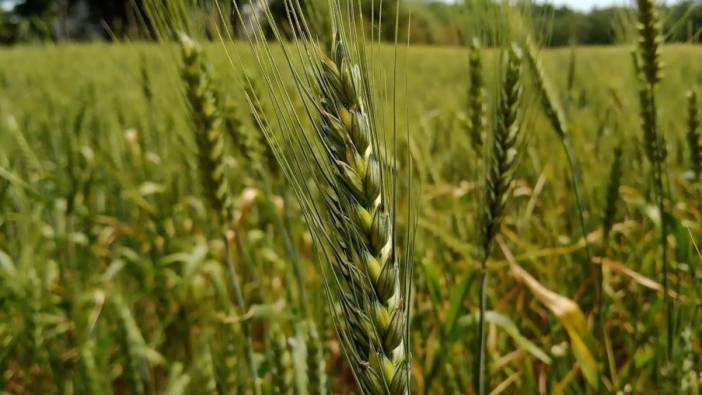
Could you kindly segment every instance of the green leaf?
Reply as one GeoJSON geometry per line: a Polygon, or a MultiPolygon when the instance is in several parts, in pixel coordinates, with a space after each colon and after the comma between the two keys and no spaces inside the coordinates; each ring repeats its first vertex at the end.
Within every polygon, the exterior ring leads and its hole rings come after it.
{"type": "Polygon", "coordinates": [[[674,215],[666,212],[665,216],[666,222],[674,235],[676,243],[676,257],[679,262],[683,263],[688,262],[690,253],[690,238],[688,231],[674,215]]]}
{"type": "MultiPolygon", "coordinates": [[[[551,357],[534,343],[522,335],[519,329],[516,325],[510,318],[495,311],[487,311],[485,318],[486,321],[495,325],[504,330],[507,335],[511,337],[518,347],[530,354],[545,364],[551,364],[551,357]]],[[[479,313],[469,315],[465,315],[459,318],[457,327],[464,329],[467,327],[475,325],[479,318],[479,313]]]]}
{"type": "Polygon", "coordinates": [[[433,302],[438,306],[442,300],[441,293],[441,285],[439,268],[433,263],[427,259],[424,259],[421,268],[423,269],[430,297],[431,297],[433,302]]]}
{"type": "Polygon", "coordinates": [[[476,272],[474,271],[470,271],[465,273],[462,279],[456,284],[455,284],[451,290],[451,294],[449,310],[443,328],[444,333],[450,338],[452,338],[456,335],[455,330],[458,317],[461,312],[461,308],[470,285],[476,272]]]}

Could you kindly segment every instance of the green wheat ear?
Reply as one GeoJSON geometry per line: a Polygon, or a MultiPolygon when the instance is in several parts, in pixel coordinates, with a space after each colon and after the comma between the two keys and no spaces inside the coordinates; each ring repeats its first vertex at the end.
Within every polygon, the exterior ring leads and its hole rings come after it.
{"type": "Polygon", "coordinates": [[[661,27],[654,0],[637,0],[638,12],[638,21],[637,28],[639,36],[638,46],[641,59],[641,71],[649,85],[653,86],[661,80],[662,63],[660,59],[659,48],[663,40],[660,33],[661,27]]]}
{"type": "Polygon", "coordinates": [[[353,63],[343,42],[337,36],[331,58],[322,59],[319,81],[322,96],[320,128],[327,154],[334,167],[333,190],[326,190],[329,212],[341,237],[351,237],[350,241],[341,243],[335,263],[347,282],[351,292],[341,295],[338,307],[346,350],[362,387],[370,394],[406,394],[409,390],[407,370],[408,364],[405,348],[406,312],[400,282],[400,275],[393,228],[392,214],[383,195],[381,155],[372,131],[371,120],[365,96],[361,92],[363,81],[357,65],[353,63]]]}
{"type": "Polygon", "coordinates": [[[616,215],[617,203],[619,199],[619,191],[621,183],[622,171],[622,151],[621,147],[616,147],[614,151],[614,159],[611,166],[606,192],[605,207],[603,218],[603,239],[607,248],[606,243],[615,220],[616,215]]]}
{"type": "Polygon", "coordinates": [[[469,58],[469,74],[470,84],[468,93],[469,135],[474,151],[479,154],[483,152],[484,138],[487,128],[487,111],[485,87],[483,72],[481,50],[481,45],[479,39],[474,38],[471,43],[469,58]]]}
{"type": "Polygon", "coordinates": [[[697,97],[696,93],[694,91],[690,91],[687,95],[688,106],[687,135],[686,134],[690,156],[690,163],[693,173],[695,182],[699,182],[702,172],[702,145],[700,141],[700,135],[699,128],[700,124],[697,97]]]}
{"type": "Polygon", "coordinates": [[[264,162],[264,157],[263,153],[265,149],[261,140],[259,133],[246,127],[238,116],[236,107],[234,101],[228,98],[225,102],[223,106],[224,129],[229,138],[234,148],[241,156],[245,161],[248,167],[255,169],[264,162]]]}
{"type": "MultiPolygon", "coordinates": [[[[180,35],[180,45],[182,61],[182,77],[185,87],[185,94],[190,110],[198,153],[198,167],[200,171],[200,179],[207,202],[215,214],[215,221],[221,230],[225,248],[225,257],[229,284],[233,301],[237,306],[241,315],[245,312],[246,306],[241,289],[241,285],[229,249],[230,241],[228,237],[232,218],[232,204],[227,180],[224,173],[224,141],[222,131],[222,121],[217,94],[213,82],[212,72],[208,63],[206,63],[202,49],[195,41],[185,35],[180,35]]],[[[254,392],[258,395],[260,391],[255,365],[253,349],[248,323],[243,319],[241,326],[245,339],[245,345],[254,392]]]]}
{"type": "Polygon", "coordinates": [[[638,23],[637,27],[639,38],[635,67],[639,73],[640,87],[639,96],[646,154],[651,164],[650,175],[654,188],[657,207],[662,219],[660,229],[660,244],[663,269],[663,277],[662,282],[665,300],[666,320],[666,347],[665,360],[668,364],[673,359],[674,315],[674,303],[669,294],[669,285],[670,269],[668,259],[668,222],[665,218],[667,213],[666,200],[666,188],[664,180],[666,173],[665,161],[667,156],[665,140],[658,128],[658,109],[656,103],[656,87],[661,78],[662,63],[660,59],[660,45],[663,41],[660,31],[660,22],[658,17],[654,0],[637,0],[638,12],[638,23]]]}
{"type": "Polygon", "coordinates": [[[507,55],[506,68],[499,100],[495,126],[485,184],[486,193],[483,203],[481,226],[482,231],[481,245],[483,256],[481,265],[479,330],[478,359],[476,366],[475,378],[476,392],[480,395],[484,395],[486,390],[486,337],[485,316],[487,305],[487,286],[488,281],[487,262],[495,236],[499,232],[520,156],[522,138],[522,122],[521,103],[523,88],[521,81],[523,53],[520,47],[515,44],[510,47],[507,55]]]}
{"type": "Polygon", "coordinates": [[[520,106],[523,90],[521,79],[523,54],[520,47],[513,45],[509,50],[507,63],[499,103],[496,125],[492,141],[490,162],[486,182],[486,192],[482,220],[482,234],[481,245],[484,255],[488,255],[493,241],[499,230],[512,183],[520,155],[520,144],[522,140],[522,116],[520,106]]]}
{"type": "Polygon", "coordinates": [[[140,56],[140,69],[141,83],[142,93],[148,104],[152,104],[154,96],[153,92],[152,83],[149,71],[149,64],[145,55],[140,56]]]}
{"type": "Polygon", "coordinates": [[[287,340],[279,325],[273,323],[269,331],[269,354],[271,366],[272,392],[275,395],[285,395],[292,394],[293,387],[292,380],[292,358],[288,349],[287,340]]]}
{"type": "Polygon", "coordinates": [[[224,146],[222,131],[222,119],[216,94],[213,86],[211,69],[204,60],[201,47],[193,40],[182,34],[180,40],[183,64],[182,71],[182,78],[185,84],[186,95],[193,123],[198,151],[198,162],[203,190],[210,205],[217,214],[220,225],[224,226],[231,217],[232,203],[230,199],[228,185],[225,175],[223,162],[224,146]]]}
{"type": "Polygon", "coordinates": [[[328,393],[327,388],[327,384],[326,367],[323,344],[321,340],[315,324],[311,321],[308,321],[306,327],[306,338],[307,356],[306,360],[307,364],[308,390],[310,395],[324,395],[328,393]]]}
{"type": "Polygon", "coordinates": [[[250,114],[255,130],[249,138],[251,148],[257,150],[256,155],[258,155],[262,163],[266,163],[266,168],[274,175],[279,173],[277,162],[273,149],[265,137],[265,131],[270,127],[267,114],[261,100],[261,96],[255,81],[251,76],[244,76],[246,83],[244,87],[246,96],[249,102],[250,114]]]}
{"type": "MultiPolygon", "coordinates": [[[[358,35],[354,19],[336,7],[330,7],[334,31],[328,57],[314,40],[298,40],[298,51],[290,51],[286,70],[268,56],[256,57],[265,77],[266,103],[273,107],[269,121],[276,123],[263,129],[289,185],[295,191],[321,264],[325,294],[343,354],[352,371],[359,394],[405,395],[410,393],[409,325],[411,292],[413,227],[409,224],[401,242],[397,232],[399,196],[396,189],[412,183],[401,184],[394,167],[383,165],[396,159],[397,129],[380,130],[383,117],[374,104],[374,85],[369,70],[373,62],[363,35],[358,35]],[[293,88],[286,84],[288,71],[293,74],[293,88]],[[305,107],[303,111],[296,110],[300,103],[305,107]]],[[[254,49],[260,56],[269,49],[264,32],[258,30],[253,40],[262,45],[254,49]]],[[[289,17],[301,20],[299,28],[306,37],[310,31],[298,9],[291,9],[289,17]]],[[[272,34],[281,39],[280,31],[272,25],[272,34]]],[[[411,219],[413,207],[411,203],[406,215],[411,219]]]]}
{"type": "Polygon", "coordinates": [[[564,112],[549,79],[546,77],[546,73],[538,56],[536,46],[530,38],[526,40],[526,53],[529,64],[534,73],[536,85],[540,95],[545,112],[553,128],[561,139],[568,137],[569,134],[564,112]]]}

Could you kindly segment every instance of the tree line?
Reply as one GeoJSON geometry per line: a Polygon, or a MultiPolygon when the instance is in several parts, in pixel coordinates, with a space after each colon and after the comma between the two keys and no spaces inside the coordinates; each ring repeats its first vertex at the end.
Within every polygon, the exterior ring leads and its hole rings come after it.
{"type": "MultiPolygon", "coordinates": [[[[0,42],[7,44],[44,41],[135,39],[150,39],[148,18],[144,17],[143,0],[4,0],[13,7],[0,10],[0,42]]],[[[625,40],[632,34],[627,29],[634,10],[624,7],[608,7],[585,12],[576,11],[567,7],[556,7],[549,5],[530,5],[535,24],[540,30],[547,46],[561,46],[573,44],[590,45],[611,45],[625,40]]],[[[466,4],[450,4],[439,1],[408,2],[398,9],[393,1],[379,2],[363,1],[370,17],[371,4],[383,4],[385,20],[394,23],[396,13],[400,11],[401,33],[409,34],[413,43],[444,45],[460,45],[466,38],[466,21],[460,17],[466,13],[466,4]]],[[[698,0],[684,0],[662,7],[666,40],[673,42],[700,42],[702,33],[702,3],[698,0]]],[[[270,6],[273,13],[284,20],[285,14],[284,0],[272,0],[270,6]]],[[[394,39],[393,26],[388,26],[386,40],[394,39]]]]}

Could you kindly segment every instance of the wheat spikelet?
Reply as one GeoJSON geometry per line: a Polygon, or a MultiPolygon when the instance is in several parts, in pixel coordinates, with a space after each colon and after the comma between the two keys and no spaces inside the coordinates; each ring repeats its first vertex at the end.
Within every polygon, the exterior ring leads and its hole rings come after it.
{"type": "Polygon", "coordinates": [[[695,181],[699,181],[702,173],[702,145],[700,141],[700,137],[699,126],[700,126],[699,113],[696,93],[694,91],[690,91],[687,95],[688,106],[687,131],[687,136],[686,134],[690,156],[690,163],[694,176],[695,181]]]}

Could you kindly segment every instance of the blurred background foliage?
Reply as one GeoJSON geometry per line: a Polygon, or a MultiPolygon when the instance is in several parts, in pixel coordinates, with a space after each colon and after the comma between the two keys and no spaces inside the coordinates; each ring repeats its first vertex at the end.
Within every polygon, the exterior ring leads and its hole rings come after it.
{"type": "MultiPolygon", "coordinates": [[[[0,0],[3,6],[0,10],[0,43],[12,44],[25,42],[128,39],[141,40],[152,38],[142,0],[0,0]]],[[[529,5],[544,38],[548,37],[545,44],[551,46],[563,46],[571,44],[592,45],[608,45],[623,42],[622,31],[617,26],[627,26],[633,11],[627,7],[596,8],[588,12],[577,11],[567,7],[544,4],[536,5],[529,5]]],[[[398,8],[396,2],[390,1],[382,2],[386,23],[394,23],[396,13],[400,8],[401,37],[410,37],[411,42],[421,44],[448,45],[461,45],[463,20],[468,8],[461,2],[447,2],[427,0],[400,0],[404,3],[398,8]]],[[[669,42],[692,42],[699,43],[702,32],[702,3],[694,0],[683,0],[663,6],[665,30],[669,42]]],[[[268,0],[275,18],[283,21],[285,11],[282,0],[268,0]]],[[[394,40],[394,30],[389,25],[381,39],[388,41],[394,40]]],[[[367,13],[370,19],[371,0],[365,0],[367,13]]]]}

